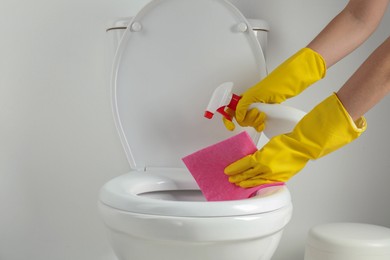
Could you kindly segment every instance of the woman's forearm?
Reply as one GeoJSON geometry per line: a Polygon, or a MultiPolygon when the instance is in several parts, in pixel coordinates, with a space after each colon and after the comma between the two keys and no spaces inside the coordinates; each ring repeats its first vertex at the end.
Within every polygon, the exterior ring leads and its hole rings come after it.
{"type": "Polygon", "coordinates": [[[337,95],[344,106],[354,120],[355,120],[362,116],[371,108],[375,105],[386,95],[390,92],[390,36],[377,48],[359,68],[343,86],[337,93],[337,95]]]}
{"type": "Polygon", "coordinates": [[[389,0],[351,0],[348,4],[320,33],[307,47],[308,47],[319,53],[324,59],[328,68],[330,67],[350,53],[363,43],[373,32],[377,27],[386,10],[389,0]]]}

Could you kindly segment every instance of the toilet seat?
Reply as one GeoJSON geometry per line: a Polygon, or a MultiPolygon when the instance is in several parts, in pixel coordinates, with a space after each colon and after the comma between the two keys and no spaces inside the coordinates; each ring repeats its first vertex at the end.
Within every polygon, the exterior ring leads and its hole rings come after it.
{"type": "MultiPolygon", "coordinates": [[[[208,120],[203,117],[203,113],[215,88],[225,81],[234,82],[234,92],[240,94],[253,85],[266,75],[265,59],[259,44],[247,21],[237,9],[226,0],[155,0],[146,5],[133,19],[124,33],[114,60],[111,84],[113,92],[112,100],[115,122],[131,168],[142,171],[151,167],[164,168],[184,168],[181,158],[197,150],[235,135],[243,130],[238,126],[234,132],[226,131],[220,119],[208,120]]],[[[246,129],[253,139],[257,139],[258,133],[251,129],[246,129]]]]}
{"type": "Polygon", "coordinates": [[[284,186],[270,187],[262,190],[253,198],[242,200],[211,202],[185,200],[187,201],[167,200],[142,196],[142,194],[159,191],[198,191],[199,189],[193,179],[185,169],[150,169],[148,173],[142,172],[132,172],[120,176],[113,179],[104,185],[100,192],[100,201],[109,207],[128,212],[142,214],[166,216],[189,217],[217,217],[240,216],[259,214],[275,211],[282,208],[291,207],[291,198],[288,189],[284,186]]]}

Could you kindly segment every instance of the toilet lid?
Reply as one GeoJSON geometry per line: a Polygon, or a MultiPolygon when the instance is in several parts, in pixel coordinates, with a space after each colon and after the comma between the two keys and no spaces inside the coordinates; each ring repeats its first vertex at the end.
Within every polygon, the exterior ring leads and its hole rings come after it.
{"type": "MultiPolygon", "coordinates": [[[[161,167],[180,168],[184,167],[181,158],[195,151],[235,135],[243,130],[240,126],[233,132],[227,131],[217,116],[210,120],[204,118],[203,114],[213,92],[221,83],[229,81],[234,83],[233,92],[240,94],[263,78],[266,74],[264,55],[246,19],[233,5],[224,0],[155,0],[146,5],[133,19],[123,35],[115,58],[111,83],[113,91],[113,108],[116,125],[132,169],[145,169],[151,167],[161,167]]],[[[258,135],[253,129],[245,129],[255,139],[258,135]]]]}

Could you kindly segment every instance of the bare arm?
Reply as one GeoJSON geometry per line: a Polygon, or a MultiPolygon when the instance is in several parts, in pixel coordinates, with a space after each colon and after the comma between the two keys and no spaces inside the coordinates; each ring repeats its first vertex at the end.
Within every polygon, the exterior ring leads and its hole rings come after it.
{"type": "Polygon", "coordinates": [[[390,90],[390,37],[388,37],[367,59],[337,93],[337,95],[344,106],[354,120],[358,119],[360,117],[381,100],[384,96],[388,94],[390,90]]]}
{"type": "MultiPolygon", "coordinates": [[[[357,48],[374,32],[386,11],[390,0],[350,0],[346,7],[332,20],[308,46],[308,47],[321,54],[329,68],[357,48]]],[[[355,120],[363,115],[383,98],[390,90],[390,37],[385,42],[374,51],[337,93],[340,100],[353,119],[355,120]]]]}
{"type": "Polygon", "coordinates": [[[307,46],[322,55],[326,63],[328,68],[330,67],[357,48],[374,32],[383,16],[389,3],[389,0],[350,0],[346,7],[329,23],[311,43],[307,46]]]}

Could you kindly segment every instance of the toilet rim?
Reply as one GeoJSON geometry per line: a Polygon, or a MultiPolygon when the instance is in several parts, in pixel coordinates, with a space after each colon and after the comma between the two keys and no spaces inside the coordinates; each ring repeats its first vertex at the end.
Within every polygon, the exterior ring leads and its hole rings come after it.
{"type": "Polygon", "coordinates": [[[157,191],[188,190],[200,190],[196,183],[189,175],[186,169],[182,168],[166,169],[168,168],[157,168],[155,169],[149,169],[145,172],[137,171],[133,171],[115,178],[106,183],[100,190],[100,202],[112,208],[131,213],[177,217],[222,217],[261,214],[274,211],[291,205],[291,196],[286,186],[282,186],[270,187],[262,190],[255,196],[249,199],[215,202],[199,201],[177,201],[163,200],[145,197],[139,195],[143,193],[157,191]]]}

